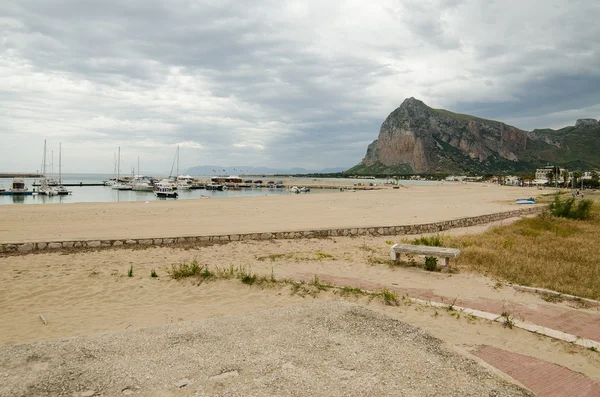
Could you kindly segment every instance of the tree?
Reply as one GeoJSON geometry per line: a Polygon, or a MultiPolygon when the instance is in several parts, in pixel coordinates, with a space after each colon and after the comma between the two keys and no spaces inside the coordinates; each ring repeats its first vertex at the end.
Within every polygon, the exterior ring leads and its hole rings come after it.
{"type": "Polygon", "coordinates": [[[548,179],[548,184],[551,185],[553,183],[554,179],[554,173],[551,171],[549,171],[546,175],[547,181],[548,179]]]}
{"type": "Polygon", "coordinates": [[[582,178],[583,174],[583,173],[579,171],[575,171],[573,174],[574,181],[573,182],[573,186],[576,187],[579,185],[580,178],[582,178]]]}
{"type": "Polygon", "coordinates": [[[568,171],[564,170],[562,173],[563,182],[563,186],[567,186],[567,182],[568,182],[569,175],[568,171]]]}

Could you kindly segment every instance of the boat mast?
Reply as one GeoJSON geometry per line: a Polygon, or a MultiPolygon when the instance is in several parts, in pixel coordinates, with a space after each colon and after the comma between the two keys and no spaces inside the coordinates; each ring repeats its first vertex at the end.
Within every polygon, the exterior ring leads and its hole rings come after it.
{"type": "Polygon", "coordinates": [[[177,149],[177,164],[176,179],[176,181],[179,175],[179,154],[180,148],[178,144],[177,149]]]}
{"type": "Polygon", "coordinates": [[[46,178],[46,140],[44,140],[44,149],[43,166],[43,177],[46,178]]]}
{"type": "Polygon", "coordinates": [[[139,163],[139,155],[138,157],[138,168],[137,166],[138,176],[139,178],[137,179],[141,178],[140,168],[139,163]]]}
{"type": "Polygon", "coordinates": [[[61,164],[61,143],[59,143],[59,185],[62,185],[62,181],[61,164]]]}
{"type": "Polygon", "coordinates": [[[118,154],[117,171],[117,183],[119,182],[120,170],[120,146],[118,149],[118,154]]]}
{"type": "Polygon", "coordinates": [[[51,168],[51,173],[53,179],[54,177],[54,167],[53,169],[54,164],[53,149],[51,152],[51,161],[52,159],[51,168]]]}

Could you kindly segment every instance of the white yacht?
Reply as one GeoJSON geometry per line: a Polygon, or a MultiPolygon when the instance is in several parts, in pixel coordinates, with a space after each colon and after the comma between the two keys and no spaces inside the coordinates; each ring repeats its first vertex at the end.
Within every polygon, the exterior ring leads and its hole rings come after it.
{"type": "Polygon", "coordinates": [[[133,183],[132,191],[152,191],[155,189],[154,188],[149,181],[145,180],[138,180],[133,183]]]}

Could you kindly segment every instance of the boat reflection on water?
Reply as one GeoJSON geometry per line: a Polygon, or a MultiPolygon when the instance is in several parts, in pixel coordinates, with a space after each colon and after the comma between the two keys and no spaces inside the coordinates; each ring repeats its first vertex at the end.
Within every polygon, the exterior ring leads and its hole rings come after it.
{"type": "Polygon", "coordinates": [[[24,203],[25,201],[25,195],[12,195],[12,199],[13,203],[24,203]]]}

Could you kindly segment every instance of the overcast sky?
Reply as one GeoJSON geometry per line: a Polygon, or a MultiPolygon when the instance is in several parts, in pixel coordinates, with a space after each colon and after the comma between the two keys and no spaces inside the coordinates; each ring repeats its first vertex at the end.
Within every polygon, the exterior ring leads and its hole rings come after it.
{"type": "Polygon", "coordinates": [[[431,106],[496,119],[527,129],[573,125],[576,118],[600,116],[600,1],[592,0],[395,0],[226,1],[166,0],[4,0],[0,2],[0,171],[34,171],[40,168],[44,138],[55,152],[62,141],[64,172],[112,172],[114,152],[121,146],[123,169],[129,171],[139,155],[143,171],[158,172],[170,169],[177,144],[181,145],[181,168],[205,164],[319,168],[354,165],[362,159],[369,143],[377,137],[381,123],[406,97],[415,96],[431,106]]]}

